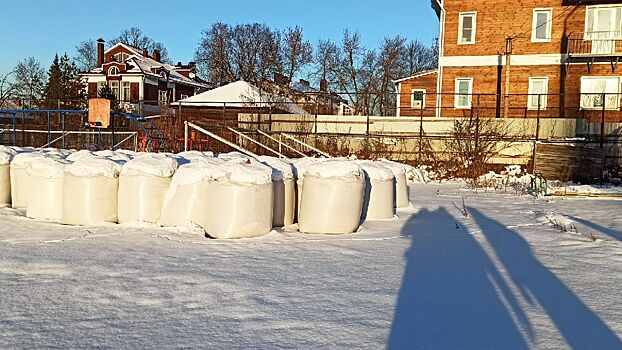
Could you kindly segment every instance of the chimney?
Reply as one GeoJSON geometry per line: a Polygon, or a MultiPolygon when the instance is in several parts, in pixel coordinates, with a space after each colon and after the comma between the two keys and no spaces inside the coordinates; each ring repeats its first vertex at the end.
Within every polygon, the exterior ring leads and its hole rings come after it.
{"type": "Polygon", "coordinates": [[[148,57],[148,52],[146,48],[145,47],[142,51],[142,55],[145,57],[148,57]]]}
{"type": "Polygon", "coordinates": [[[323,92],[328,92],[328,83],[326,79],[321,79],[320,84],[320,91],[323,92]]]}
{"type": "Polygon", "coordinates": [[[158,62],[160,62],[161,57],[160,55],[160,51],[158,49],[154,49],[152,55],[152,59],[158,62]]]}
{"type": "Polygon", "coordinates": [[[197,62],[191,61],[187,64],[191,67],[196,67],[196,63],[197,62]]]}
{"type": "Polygon", "coordinates": [[[306,87],[310,87],[310,82],[306,80],[302,79],[300,79],[299,82],[299,84],[306,87]]]}
{"type": "Polygon", "coordinates": [[[276,72],[274,74],[274,83],[281,85],[286,85],[288,81],[288,77],[287,77],[280,73],[276,72]]]}
{"type": "Polygon", "coordinates": [[[101,67],[103,65],[104,61],[104,45],[105,41],[101,38],[100,37],[97,41],[97,67],[101,67]]]}
{"type": "Polygon", "coordinates": [[[176,67],[182,67],[182,62],[180,61],[178,61],[176,65],[176,67]]]}

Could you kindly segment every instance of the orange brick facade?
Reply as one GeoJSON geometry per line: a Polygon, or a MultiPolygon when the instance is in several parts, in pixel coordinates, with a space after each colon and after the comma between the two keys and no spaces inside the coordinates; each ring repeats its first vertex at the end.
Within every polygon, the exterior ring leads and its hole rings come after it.
{"type": "MultiPolygon", "coordinates": [[[[400,93],[398,108],[400,116],[433,116],[452,117],[468,115],[477,111],[481,115],[493,117],[551,117],[590,118],[602,112],[581,109],[582,77],[622,77],[622,72],[612,57],[589,64],[585,61],[574,61],[570,59],[567,38],[573,33],[584,33],[586,26],[586,5],[562,6],[562,0],[541,0],[537,1],[515,0],[474,0],[470,1],[444,0],[445,13],[439,12],[439,19],[444,21],[444,30],[440,36],[442,43],[437,73],[401,79],[396,82],[400,93]],[[546,42],[532,42],[534,9],[550,9],[550,40],[546,42]],[[548,86],[545,104],[540,111],[528,107],[530,78],[548,78],[548,86]],[[460,13],[476,13],[474,44],[459,44],[460,13]],[[472,93],[471,108],[456,109],[456,78],[472,78],[472,93]],[[426,89],[426,107],[424,111],[411,107],[411,94],[412,89],[426,89]],[[511,37],[511,52],[506,56],[507,37],[511,37]],[[506,60],[508,56],[511,63],[508,75],[506,60]],[[437,98],[439,84],[441,97],[437,98]],[[441,83],[436,82],[440,75],[441,83]],[[441,102],[437,109],[437,101],[441,102]]],[[[618,111],[607,111],[607,119],[622,120],[622,112],[618,111]]],[[[607,1],[607,6],[622,6],[622,2],[607,1]]],[[[615,42],[616,49],[622,45],[622,40],[615,42]]],[[[591,46],[589,41],[581,42],[591,46]]]]}

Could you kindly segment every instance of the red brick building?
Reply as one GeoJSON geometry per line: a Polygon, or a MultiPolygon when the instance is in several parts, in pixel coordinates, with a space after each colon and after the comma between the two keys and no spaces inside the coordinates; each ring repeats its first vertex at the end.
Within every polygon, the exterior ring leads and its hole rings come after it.
{"type": "Polygon", "coordinates": [[[180,62],[175,66],[161,62],[159,50],[154,50],[150,57],[147,50],[143,50],[121,43],[116,44],[104,51],[104,41],[99,39],[97,45],[97,67],[80,75],[86,81],[88,98],[97,96],[99,90],[106,84],[110,86],[118,101],[134,104],[139,102],[150,105],[158,105],[167,104],[196,94],[209,88],[208,84],[196,77],[196,66],[194,62],[184,65],[180,62]]]}
{"type": "Polygon", "coordinates": [[[480,115],[502,117],[589,117],[605,110],[608,119],[622,120],[620,95],[622,80],[622,71],[617,67],[622,54],[622,1],[600,0],[541,0],[535,1],[513,0],[432,0],[432,7],[438,16],[440,24],[438,69],[395,80],[398,91],[402,94],[398,104],[398,115],[450,117],[467,115],[477,109],[480,115]]]}

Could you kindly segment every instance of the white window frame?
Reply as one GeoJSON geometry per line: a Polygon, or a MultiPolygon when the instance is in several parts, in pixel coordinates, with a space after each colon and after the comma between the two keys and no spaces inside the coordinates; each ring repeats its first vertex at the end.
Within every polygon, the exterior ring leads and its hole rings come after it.
{"type": "Polygon", "coordinates": [[[117,82],[116,80],[114,81],[110,81],[110,86],[111,90],[117,101],[119,100],[120,89],[120,85],[118,80],[117,82]],[[116,92],[115,94],[115,90],[116,88],[116,92]]]}
{"type": "Polygon", "coordinates": [[[458,45],[470,45],[475,44],[476,40],[477,17],[477,11],[473,11],[471,12],[460,12],[459,15],[458,38],[458,45]],[[472,26],[473,24],[471,39],[469,40],[463,41],[463,34],[462,36],[463,28],[463,22],[465,17],[472,17],[472,26]]]}
{"type": "Polygon", "coordinates": [[[532,29],[532,36],[531,41],[537,43],[542,43],[551,42],[552,38],[552,30],[553,12],[553,8],[537,8],[533,10],[532,29]],[[536,34],[537,34],[538,25],[537,22],[538,14],[542,13],[547,13],[547,21],[545,25],[546,29],[546,38],[537,38],[536,34]]]}
{"type": "MultiPolygon", "coordinates": [[[[622,4],[612,4],[610,5],[594,5],[586,6],[585,14],[584,29],[584,40],[597,40],[601,39],[622,40],[622,18],[615,18],[613,25],[617,22],[621,24],[620,28],[614,28],[613,32],[615,35],[605,38],[599,38],[594,32],[590,31],[589,24],[589,16],[591,11],[597,11],[597,10],[602,9],[615,9],[622,8],[622,4]]],[[[597,17],[595,12],[593,18],[594,26],[597,22],[597,17]]],[[[615,14],[622,16],[622,9],[620,12],[615,14]]]]}
{"type": "Polygon", "coordinates": [[[160,106],[164,105],[168,103],[168,90],[158,90],[158,103],[160,106]],[[163,97],[164,95],[164,99],[163,97]]]}
{"type": "Polygon", "coordinates": [[[130,86],[131,86],[129,81],[121,81],[120,86],[120,101],[129,101],[130,99],[131,91],[130,86]],[[127,89],[127,94],[126,91],[126,87],[127,89]]]}
{"type": "Polygon", "coordinates": [[[454,94],[455,92],[454,108],[457,109],[471,109],[472,107],[472,103],[473,97],[472,99],[473,91],[473,78],[456,78],[455,81],[454,94]],[[459,92],[459,88],[460,82],[462,82],[465,81],[469,82],[469,86],[467,95],[468,97],[468,104],[463,106],[464,105],[459,105],[460,97],[462,96],[459,92]]]}
{"type": "Polygon", "coordinates": [[[528,110],[538,110],[538,97],[541,97],[539,109],[542,110],[546,110],[547,106],[548,98],[548,89],[549,77],[529,77],[528,95],[528,99],[527,104],[528,110]],[[540,94],[540,96],[536,95],[533,89],[533,83],[537,81],[544,81],[544,93],[540,94]]]}
{"type": "Polygon", "coordinates": [[[180,100],[181,100],[185,99],[189,97],[189,95],[184,94],[180,94],[180,100]]]}
{"type": "MultiPolygon", "coordinates": [[[[609,96],[612,97],[611,101],[615,103],[607,108],[607,101],[602,102],[604,103],[605,110],[620,110],[621,93],[622,77],[618,76],[585,76],[581,78],[581,83],[580,90],[581,94],[580,105],[581,109],[588,110],[602,110],[603,106],[586,105],[586,102],[589,101],[596,96],[603,94],[601,93],[594,93],[585,91],[586,81],[601,80],[616,80],[615,85],[617,87],[617,91],[613,92],[604,92],[607,94],[617,94],[617,96],[609,96]]],[[[604,97],[607,98],[607,95],[604,97]]]]}
{"type": "Polygon", "coordinates": [[[426,106],[426,93],[427,93],[426,89],[412,89],[411,92],[411,108],[413,109],[417,109],[417,110],[421,109],[425,110],[426,106]],[[414,105],[415,99],[414,100],[415,94],[415,92],[421,92],[422,94],[422,103],[421,107],[417,107],[414,105]]]}
{"type": "Polygon", "coordinates": [[[99,91],[107,85],[106,81],[98,81],[97,84],[97,94],[96,94],[99,98],[99,91]]]}
{"type": "Polygon", "coordinates": [[[119,67],[113,66],[109,68],[108,72],[108,76],[118,76],[120,73],[119,67]]]}

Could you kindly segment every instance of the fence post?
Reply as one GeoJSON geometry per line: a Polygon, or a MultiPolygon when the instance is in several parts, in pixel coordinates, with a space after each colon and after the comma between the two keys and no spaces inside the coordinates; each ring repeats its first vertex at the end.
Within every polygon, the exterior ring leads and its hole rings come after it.
{"type": "Polygon", "coordinates": [[[478,94],[477,97],[476,117],[476,123],[475,128],[476,126],[475,133],[475,148],[476,152],[477,152],[479,145],[479,133],[480,119],[479,121],[480,113],[480,102],[481,94],[478,94]]]}
{"type": "Polygon", "coordinates": [[[185,152],[188,151],[188,121],[184,121],[184,150],[185,152]]]}
{"type": "Polygon", "coordinates": [[[63,112],[61,112],[61,116],[62,132],[62,147],[64,150],[65,146],[65,113],[63,112]]]}
{"type": "Polygon", "coordinates": [[[115,113],[112,113],[111,116],[111,150],[114,151],[115,145],[115,113]]]}
{"type": "Polygon", "coordinates": [[[418,163],[421,164],[422,149],[423,129],[423,121],[424,111],[423,106],[421,106],[420,111],[420,120],[419,139],[419,146],[418,159],[418,163]]]}
{"type": "Polygon", "coordinates": [[[537,141],[539,141],[539,137],[540,121],[541,100],[541,96],[539,93],[537,97],[538,98],[537,105],[536,127],[535,140],[537,141]]]}
{"type": "Polygon", "coordinates": [[[600,138],[600,148],[602,149],[604,146],[605,120],[606,100],[606,93],[603,93],[602,96],[603,105],[601,113],[601,119],[600,138]]]}
{"type": "Polygon", "coordinates": [[[50,111],[48,111],[47,114],[47,142],[49,146],[51,139],[51,133],[50,135],[51,128],[50,111]]]}

